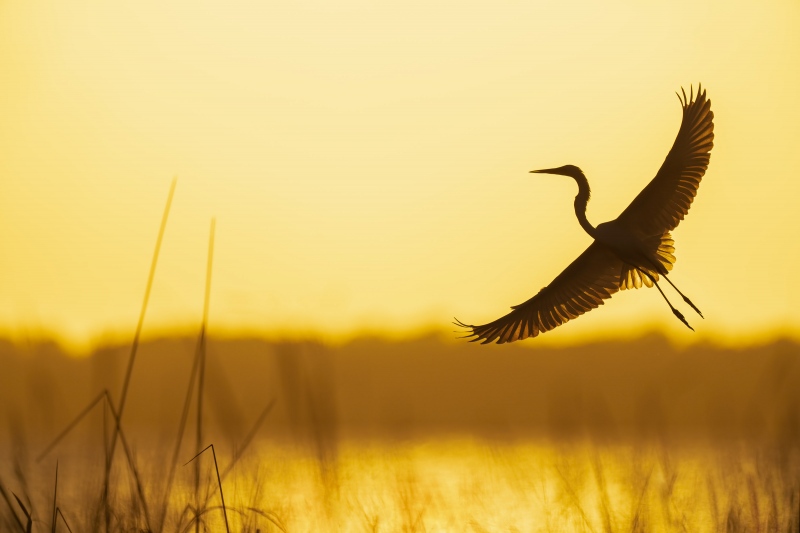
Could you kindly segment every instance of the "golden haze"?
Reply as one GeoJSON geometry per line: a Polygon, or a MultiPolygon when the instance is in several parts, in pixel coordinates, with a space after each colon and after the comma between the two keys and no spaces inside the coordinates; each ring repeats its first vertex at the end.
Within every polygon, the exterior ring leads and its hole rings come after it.
{"type": "Polygon", "coordinates": [[[711,163],[689,217],[675,232],[678,261],[673,278],[707,315],[692,334],[676,321],[654,290],[617,294],[606,306],[535,341],[559,344],[662,330],[681,343],[707,339],[736,344],[799,331],[795,209],[800,163],[800,72],[800,7],[797,3],[687,2],[641,6],[625,2],[493,3],[417,2],[394,6],[355,1],[273,4],[145,1],[126,6],[95,1],[0,4],[0,241],[0,328],[10,336],[54,334],[75,348],[106,338],[128,338],[137,317],[163,203],[173,174],[179,181],[146,323],[147,331],[193,330],[201,315],[208,220],[218,220],[210,321],[216,332],[309,335],[338,340],[367,330],[397,337],[429,328],[447,330],[452,316],[476,323],[493,319],[546,284],[590,242],[571,212],[574,183],[560,176],[529,176],[527,170],[573,163],[584,169],[594,189],[588,217],[595,223],[614,218],[656,172],[677,132],[681,109],[672,91],[702,81],[716,116],[716,138],[711,163]]]}

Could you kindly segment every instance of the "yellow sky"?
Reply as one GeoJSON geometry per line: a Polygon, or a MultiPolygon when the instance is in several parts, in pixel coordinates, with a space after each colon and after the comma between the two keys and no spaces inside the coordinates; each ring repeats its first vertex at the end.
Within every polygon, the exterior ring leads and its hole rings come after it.
{"type": "Polygon", "coordinates": [[[796,2],[380,2],[350,1],[260,2],[141,1],[136,2],[3,0],[0,13],[0,332],[14,336],[51,332],[77,347],[115,335],[130,336],[138,314],[161,213],[173,175],[179,179],[145,329],[196,328],[201,316],[209,220],[217,217],[216,252],[210,316],[212,331],[276,333],[288,331],[338,339],[365,330],[401,335],[427,328],[450,330],[452,316],[477,324],[493,319],[539,290],[591,242],[572,213],[575,183],[561,176],[531,176],[527,170],[573,163],[583,168],[594,188],[588,214],[594,224],[614,218],[655,174],[676,135],[682,114],[674,91],[702,81],[715,111],[716,137],[710,166],[689,216],[675,232],[678,262],[671,278],[701,307],[707,320],[689,316],[698,333],[685,331],[654,290],[620,293],[601,308],[542,337],[543,342],[567,342],[665,329],[680,343],[708,338],[737,343],[800,329],[796,202],[800,187],[800,5],[796,2]]]}

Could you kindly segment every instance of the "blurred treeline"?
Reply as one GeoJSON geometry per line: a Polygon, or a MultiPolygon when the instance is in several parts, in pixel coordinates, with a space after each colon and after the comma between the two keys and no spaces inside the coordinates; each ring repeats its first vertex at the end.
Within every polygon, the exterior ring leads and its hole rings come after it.
{"type": "MultiPolygon", "coordinates": [[[[208,341],[204,399],[210,437],[218,434],[233,443],[242,440],[271,400],[276,402],[258,432],[261,437],[317,441],[343,438],[396,439],[458,435],[503,439],[529,438],[660,439],[724,439],[765,440],[792,445],[800,435],[800,346],[788,341],[734,350],[704,344],[677,350],[666,339],[654,335],[630,342],[609,342],[562,349],[536,347],[535,343],[501,346],[482,346],[430,337],[401,342],[365,338],[338,347],[312,342],[270,342],[252,339],[208,341]]],[[[50,440],[105,388],[116,402],[129,356],[129,346],[103,347],[85,359],[65,356],[54,343],[18,345],[0,341],[0,444],[11,439],[50,440]]],[[[144,434],[170,440],[180,417],[196,347],[195,339],[180,338],[151,341],[139,347],[123,424],[129,434],[144,434]]],[[[104,417],[99,409],[81,431],[90,434],[104,417]]]]}

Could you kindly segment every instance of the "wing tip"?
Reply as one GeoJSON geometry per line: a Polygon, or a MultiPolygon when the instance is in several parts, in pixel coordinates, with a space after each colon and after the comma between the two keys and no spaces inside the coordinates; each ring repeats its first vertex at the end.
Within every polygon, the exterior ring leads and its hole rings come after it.
{"type": "Polygon", "coordinates": [[[456,333],[468,333],[455,338],[462,339],[469,339],[472,337],[477,337],[468,342],[474,342],[480,340],[481,337],[477,334],[475,330],[476,326],[467,324],[454,317],[453,318],[453,324],[461,328],[464,328],[470,331],[465,332],[463,331],[453,332],[456,333]]]}
{"type": "Polygon", "coordinates": [[[683,86],[681,86],[681,93],[676,93],[684,110],[688,110],[694,104],[705,105],[706,103],[710,104],[710,100],[707,99],[707,94],[705,89],[703,89],[701,81],[698,84],[698,89],[696,95],[694,92],[693,85],[690,85],[690,92],[688,98],[683,86]]]}
{"type": "Polygon", "coordinates": [[[483,345],[495,342],[498,344],[504,344],[508,342],[512,342],[520,339],[504,339],[503,332],[498,332],[496,328],[487,333],[485,329],[489,324],[482,326],[478,326],[467,324],[454,317],[454,321],[453,324],[459,327],[468,329],[467,334],[457,337],[460,339],[469,339],[469,342],[479,342],[483,345]],[[484,328],[483,332],[478,331],[479,328],[484,328]]]}

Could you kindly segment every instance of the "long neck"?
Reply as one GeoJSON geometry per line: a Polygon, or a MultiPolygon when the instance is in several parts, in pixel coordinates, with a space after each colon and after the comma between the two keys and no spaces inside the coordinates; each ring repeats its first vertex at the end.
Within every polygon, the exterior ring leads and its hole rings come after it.
{"type": "Polygon", "coordinates": [[[590,236],[595,237],[595,229],[588,220],[586,216],[586,211],[591,191],[586,177],[582,173],[572,176],[576,181],[579,187],[579,191],[574,201],[575,212],[581,226],[590,236]]]}

